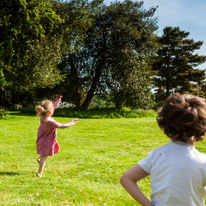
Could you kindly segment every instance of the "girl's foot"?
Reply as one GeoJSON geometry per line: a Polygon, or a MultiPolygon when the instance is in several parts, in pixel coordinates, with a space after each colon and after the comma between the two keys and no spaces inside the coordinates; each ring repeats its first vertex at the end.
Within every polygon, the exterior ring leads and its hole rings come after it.
{"type": "Polygon", "coordinates": [[[37,157],[37,161],[39,164],[41,159],[39,157],[38,159],[37,157]]]}
{"type": "Polygon", "coordinates": [[[36,176],[41,178],[42,176],[42,174],[38,173],[37,172],[36,176]]]}

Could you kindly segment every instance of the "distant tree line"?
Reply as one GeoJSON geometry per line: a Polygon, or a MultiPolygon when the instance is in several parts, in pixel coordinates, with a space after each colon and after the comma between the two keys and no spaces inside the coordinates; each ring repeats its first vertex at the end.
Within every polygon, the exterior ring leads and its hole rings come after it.
{"type": "Polygon", "coordinates": [[[196,68],[206,61],[206,57],[193,53],[200,48],[203,42],[187,39],[189,32],[181,31],[179,27],[165,27],[162,36],[157,36],[157,20],[154,16],[156,8],[144,9],[143,1],[136,1],[126,0],[105,5],[103,0],[72,0],[68,1],[54,0],[1,0],[0,5],[0,100],[0,106],[9,106],[16,104],[28,105],[33,104],[42,99],[47,98],[53,99],[59,95],[63,95],[65,101],[73,103],[77,110],[87,110],[96,94],[103,98],[112,100],[118,109],[124,106],[135,108],[150,108],[155,100],[158,104],[167,96],[175,92],[192,93],[205,96],[205,71],[196,68]]]}

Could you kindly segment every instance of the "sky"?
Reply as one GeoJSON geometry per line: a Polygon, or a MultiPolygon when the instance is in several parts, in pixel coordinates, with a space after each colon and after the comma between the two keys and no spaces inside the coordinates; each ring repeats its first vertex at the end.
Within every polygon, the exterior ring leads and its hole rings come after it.
{"type": "MultiPolygon", "coordinates": [[[[186,38],[196,41],[203,41],[203,44],[199,50],[195,50],[194,54],[195,53],[199,53],[197,54],[206,56],[206,0],[143,0],[144,2],[143,7],[148,10],[150,7],[154,7],[158,6],[154,16],[158,18],[158,33],[160,36],[163,32],[163,28],[167,26],[178,27],[182,30],[191,34],[186,38]]],[[[111,4],[109,3],[114,2],[117,0],[104,0],[105,4],[111,4]]],[[[205,63],[201,65],[200,64],[199,68],[206,70],[206,63],[205,63]]],[[[124,0],[118,0],[121,2],[124,0]]]]}

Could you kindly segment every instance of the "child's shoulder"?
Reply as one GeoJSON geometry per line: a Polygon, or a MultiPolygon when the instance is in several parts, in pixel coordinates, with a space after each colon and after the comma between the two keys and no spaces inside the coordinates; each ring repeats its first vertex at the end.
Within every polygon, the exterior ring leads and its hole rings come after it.
{"type": "Polygon", "coordinates": [[[171,142],[168,143],[158,147],[153,150],[153,153],[158,153],[162,151],[168,150],[170,146],[171,142]]]}
{"type": "Polygon", "coordinates": [[[45,121],[45,119],[41,119],[41,124],[46,125],[51,125],[55,123],[55,120],[51,117],[47,118],[45,121]]]}
{"type": "Polygon", "coordinates": [[[195,149],[194,153],[196,158],[198,158],[198,159],[206,164],[206,154],[199,151],[200,150],[195,149]]]}
{"type": "Polygon", "coordinates": [[[162,155],[164,156],[164,154],[168,154],[169,146],[170,143],[167,143],[167,144],[160,146],[156,148],[148,154],[148,158],[152,160],[151,161],[162,155]]]}
{"type": "Polygon", "coordinates": [[[176,148],[175,150],[174,143],[172,141],[168,142],[169,143],[163,145],[156,148],[151,152],[150,153],[149,155],[150,157],[155,159],[155,158],[160,156],[164,157],[168,157],[174,153],[176,153],[176,148]]]}
{"type": "Polygon", "coordinates": [[[55,121],[53,118],[54,117],[49,117],[47,120],[48,123],[56,122],[55,121]]]}

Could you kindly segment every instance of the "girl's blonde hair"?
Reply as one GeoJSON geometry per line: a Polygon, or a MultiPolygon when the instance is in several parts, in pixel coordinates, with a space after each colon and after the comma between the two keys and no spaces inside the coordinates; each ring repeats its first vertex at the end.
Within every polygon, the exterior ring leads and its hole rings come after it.
{"type": "Polygon", "coordinates": [[[35,108],[36,112],[36,116],[42,116],[45,120],[52,112],[53,114],[53,103],[49,100],[45,100],[41,102],[39,106],[38,104],[35,108]]]}

